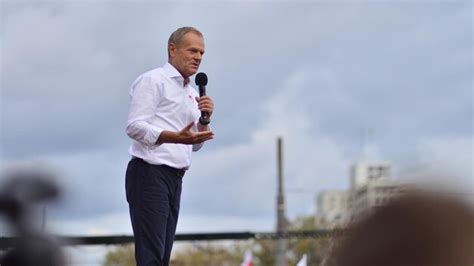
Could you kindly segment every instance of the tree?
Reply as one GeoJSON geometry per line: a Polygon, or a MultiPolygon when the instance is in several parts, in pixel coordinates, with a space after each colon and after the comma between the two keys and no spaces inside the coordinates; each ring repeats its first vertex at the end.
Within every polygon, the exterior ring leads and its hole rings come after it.
{"type": "Polygon", "coordinates": [[[173,255],[173,265],[186,266],[202,265],[211,266],[227,266],[239,265],[242,261],[244,253],[248,245],[238,243],[234,243],[229,246],[227,246],[220,244],[213,244],[207,242],[203,243],[195,244],[186,248],[177,250],[173,255]]]}
{"type": "MultiPolygon", "coordinates": [[[[199,241],[183,247],[173,249],[172,260],[171,265],[180,266],[198,266],[202,265],[211,266],[241,265],[245,251],[249,249],[253,251],[254,266],[273,266],[276,262],[275,257],[277,240],[264,240],[234,241],[229,244],[223,244],[223,242],[203,242],[199,241]]],[[[331,243],[331,238],[293,238],[288,240],[287,244],[288,250],[288,265],[295,265],[301,258],[303,254],[307,254],[307,265],[320,265],[328,253],[331,243]]],[[[129,245],[118,248],[108,253],[106,259],[104,266],[122,266],[135,265],[134,261],[133,246],[129,245]]],[[[289,223],[288,228],[289,231],[308,231],[317,229],[315,218],[314,216],[302,216],[289,223]]]]}
{"type": "Polygon", "coordinates": [[[116,247],[114,250],[108,252],[106,255],[105,261],[104,262],[104,266],[135,266],[134,249],[133,243],[128,245],[116,247]]]}
{"type": "MultiPolygon", "coordinates": [[[[288,256],[287,260],[289,265],[295,265],[305,253],[307,256],[307,265],[319,265],[328,254],[331,240],[330,238],[292,238],[287,241],[288,256]]],[[[276,247],[277,240],[257,240],[254,248],[256,261],[255,265],[262,266],[271,266],[275,265],[276,247]]],[[[315,216],[303,216],[295,218],[295,220],[288,223],[288,231],[308,231],[317,230],[316,221],[315,216]]]]}
{"type": "MultiPolygon", "coordinates": [[[[206,242],[199,242],[196,244],[191,244],[183,248],[174,248],[172,256],[171,265],[176,266],[198,266],[202,265],[211,266],[228,266],[241,265],[245,251],[254,245],[251,243],[232,243],[231,245],[213,244],[206,242]]],[[[108,252],[103,266],[135,266],[134,250],[133,245],[119,246],[113,250],[108,252]]]]}
{"type": "MultiPolygon", "coordinates": [[[[290,265],[295,265],[301,258],[305,253],[307,256],[307,265],[320,265],[323,260],[329,251],[330,243],[331,240],[328,238],[304,238],[300,239],[290,239],[288,243],[288,247],[290,255],[289,257],[290,265]]],[[[297,218],[290,224],[289,231],[309,231],[318,229],[316,225],[316,220],[314,216],[302,216],[297,218]]]]}

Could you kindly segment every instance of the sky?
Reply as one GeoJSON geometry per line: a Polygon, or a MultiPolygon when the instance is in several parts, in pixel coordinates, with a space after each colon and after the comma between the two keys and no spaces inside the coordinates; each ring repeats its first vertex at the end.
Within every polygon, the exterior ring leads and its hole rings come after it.
{"type": "Polygon", "coordinates": [[[1,5],[1,32],[0,163],[3,170],[17,167],[52,170],[63,191],[61,201],[48,206],[48,228],[65,235],[132,234],[124,188],[130,141],[125,132],[130,85],[141,73],[163,65],[167,60],[167,38],[180,26],[194,26],[204,34],[206,51],[200,69],[208,75],[207,93],[214,99],[215,109],[211,125],[216,137],[193,155],[193,164],[184,178],[178,233],[236,231],[273,231],[276,225],[277,137],[283,138],[284,184],[287,216],[292,219],[298,216],[315,214],[317,192],[324,189],[348,189],[350,165],[366,158],[392,161],[393,179],[414,183],[413,176],[442,175],[444,182],[468,194],[474,194],[473,159],[473,5],[471,1],[234,1],[18,1],[2,0],[1,5]]]}

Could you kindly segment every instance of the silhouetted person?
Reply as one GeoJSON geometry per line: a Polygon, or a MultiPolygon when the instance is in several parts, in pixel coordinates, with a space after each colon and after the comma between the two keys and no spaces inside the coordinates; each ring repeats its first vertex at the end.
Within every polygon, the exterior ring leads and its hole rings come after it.
{"type": "Polygon", "coordinates": [[[59,189],[55,184],[48,180],[48,176],[30,172],[16,172],[8,176],[6,182],[2,184],[0,191],[0,213],[4,215],[13,226],[16,238],[13,244],[13,248],[7,252],[0,259],[0,265],[5,266],[60,266],[64,265],[64,260],[56,240],[46,235],[39,229],[35,223],[37,220],[33,215],[32,208],[34,204],[55,198],[59,195],[59,189]]]}
{"type": "Polygon", "coordinates": [[[329,265],[334,266],[448,266],[474,266],[474,213],[472,207],[454,199],[437,195],[419,194],[409,194],[393,200],[386,205],[376,209],[371,214],[349,228],[348,232],[340,239],[330,259],[329,265]]]}

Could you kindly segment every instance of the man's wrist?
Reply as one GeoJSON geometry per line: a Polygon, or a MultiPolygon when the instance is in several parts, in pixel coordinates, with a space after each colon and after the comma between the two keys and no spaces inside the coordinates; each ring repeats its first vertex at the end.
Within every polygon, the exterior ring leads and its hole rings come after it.
{"type": "Polygon", "coordinates": [[[163,131],[160,135],[157,141],[157,144],[170,143],[180,143],[180,137],[179,132],[165,131],[163,131]]]}
{"type": "Polygon", "coordinates": [[[210,123],[210,119],[204,119],[201,117],[199,117],[199,123],[204,126],[206,126],[210,123]]]}

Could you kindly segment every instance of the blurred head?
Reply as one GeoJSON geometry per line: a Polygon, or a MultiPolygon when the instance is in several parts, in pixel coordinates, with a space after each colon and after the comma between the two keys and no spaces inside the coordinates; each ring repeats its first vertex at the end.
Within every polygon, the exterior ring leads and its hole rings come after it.
{"type": "Polygon", "coordinates": [[[168,41],[168,57],[169,63],[177,69],[184,78],[187,78],[195,74],[198,70],[203,55],[205,51],[203,35],[200,31],[192,27],[182,27],[172,33],[168,41]]]}
{"type": "Polygon", "coordinates": [[[376,210],[370,215],[351,227],[347,233],[336,246],[331,258],[331,265],[343,266],[382,265],[386,266],[405,265],[417,266],[434,265],[474,265],[474,213],[472,208],[456,200],[437,196],[412,194],[403,196],[376,210]]]}

